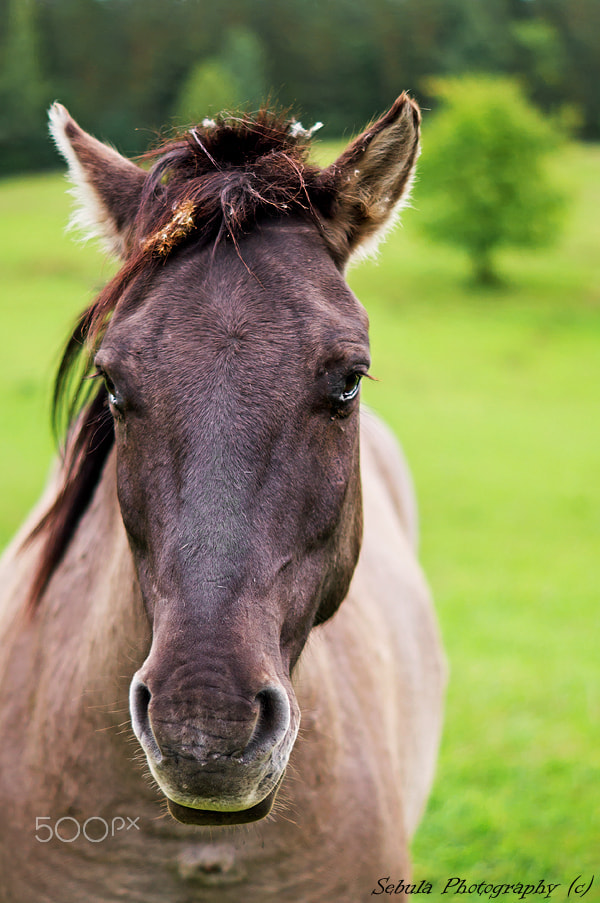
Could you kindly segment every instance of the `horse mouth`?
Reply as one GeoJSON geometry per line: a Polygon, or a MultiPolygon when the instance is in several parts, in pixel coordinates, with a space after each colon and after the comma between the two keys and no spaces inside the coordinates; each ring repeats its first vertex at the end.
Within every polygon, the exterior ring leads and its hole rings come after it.
{"type": "Polygon", "coordinates": [[[273,806],[282,778],[262,801],[247,809],[230,811],[206,810],[189,807],[175,802],[167,797],[168,808],[172,817],[180,823],[201,826],[224,826],[245,824],[260,820],[269,814],[273,806]]]}

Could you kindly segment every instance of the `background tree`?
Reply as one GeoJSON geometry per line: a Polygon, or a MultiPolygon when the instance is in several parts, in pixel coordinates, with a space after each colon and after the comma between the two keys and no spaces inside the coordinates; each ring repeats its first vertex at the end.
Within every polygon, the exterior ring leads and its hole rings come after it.
{"type": "Polygon", "coordinates": [[[181,123],[198,123],[208,114],[215,114],[225,110],[233,110],[242,106],[258,108],[268,92],[264,72],[264,55],[260,41],[253,32],[246,28],[234,27],[227,32],[223,48],[219,55],[195,64],[182,85],[174,110],[175,119],[181,123]]]}
{"type": "Polygon", "coordinates": [[[189,124],[196,123],[208,115],[217,113],[221,111],[234,109],[240,103],[240,98],[235,81],[231,73],[219,58],[215,56],[195,65],[184,82],[174,110],[174,116],[178,123],[189,124]]]}
{"type": "Polygon", "coordinates": [[[429,89],[430,79],[469,72],[517,77],[529,98],[548,115],[569,105],[585,139],[600,140],[600,3],[596,0],[383,0],[260,0],[231,0],[220,4],[203,0],[0,0],[0,174],[57,163],[47,136],[44,111],[53,100],[61,100],[90,131],[115,143],[125,154],[141,153],[180,110],[186,94],[197,98],[193,109],[183,115],[187,122],[217,111],[219,95],[207,92],[207,77],[215,85],[215,60],[221,84],[236,82],[227,106],[258,105],[257,91],[295,110],[304,122],[324,121],[326,138],[347,136],[392,103],[400,90],[407,88],[426,109],[438,102],[429,89]]]}
{"type": "Polygon", "coordinates": [[[45,162],[44,147],[36,138],[45,103],[45,93],[48,87],[44,85],[39,60],[37,43],[38,39],[35,0],[10,0],[5,11],[4,32],[0,47],[0,145],[3,151],[0,160],[9,169],[18,169],[22,157],[30,153],[35,164],[39,165],[45,162]]]}
{"type": "Polygon", "coordinates": [[[491,283],[497,280],[494,257],[498,249],[507,245],[533,247],[548,243],[555,237],[561,222],[564,200],[561,193],[551,182],[545,165],[547,155],[559,146],[560,138],[558,126],[553,127],[526,99],[518,85],[511,80],[476,77],[437,80],[430,88],[443,103],[443,107],[426,131],[422,173],[428,201],[423,207],[423,224],[432,238],[464,248],[470,257],[476,282],[491,283]]]}

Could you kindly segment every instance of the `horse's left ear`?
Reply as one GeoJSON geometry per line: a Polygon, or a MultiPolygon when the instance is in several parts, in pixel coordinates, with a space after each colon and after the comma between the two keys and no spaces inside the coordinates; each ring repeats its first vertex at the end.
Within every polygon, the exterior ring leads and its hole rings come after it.
{"type": "Polygon", "coordinates": [[[390,110],[353,141],[335,163],[322,172],[323,181],[335,180],[337,203],[332,216],[323,222],[324,229],[338,263],[342,265],[358,250],[368,253],[373,251],[386,228],[393,224],[395,213],[407,203],[419,152],[420,112],[417,103],[403,93],[396,101],[390,110]]]}
{"type": "Polygon", "coordinates": [[[97,237],[111,253],[124,258],[131,246],[134,220],[138,209],[146,173],[111,147],[88,134],[79,126],[62,105],[55,103],[49,110],[50,130],[59,150],[69,165],[69,175],[74,186],[74,194],[78,205],[72,220],[72,225],[80,229],[86,238],[97,237]]]}

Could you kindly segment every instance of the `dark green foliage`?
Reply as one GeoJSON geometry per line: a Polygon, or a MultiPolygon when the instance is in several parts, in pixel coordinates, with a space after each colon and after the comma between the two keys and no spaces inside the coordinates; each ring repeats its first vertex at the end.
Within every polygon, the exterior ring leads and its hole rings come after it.
{"type": "Polygon", "coordinates": [[[214,115],[222,111],[238,109],[243,106],[259,109],[267,91],[264,51],[257,36],[249,29],[237,27],[228,31],[223,49],[219,55],[205,59],[193,66],[182,86],[174,110],[175,117],[178,122],[196,124],[208,115],[214,115]]]}
{"type": "Polygon", "coordinates": [[[600,138],[600,95],[595,88],[600,80],[600,5],[597,0],[405,0],[259,0],[231,0],[223,5],[202,0],[0,0],[0,171],[7,173],[56,160],[45,134],[44,108],[57,98],[94,133],[112,141],[127,154],[144,151],[160,129],[171,124],[194,93],[201,105],[216,76],[235,102],[256,109],[259,92],[297,110],[307,125],[322,119],[330,138],[353,132],[388,105],[406,88],[427,108],[436,103],[427,86],[430,77],[469,72],[491,72],[519,77],[531,99],[549,113],[568,105],[577,111],[583,137],[600,138]]]}
{"type": "Polygon", "coordinates": [[[0,159],[4,169],[11,171],[43,165],[47,156],[46,149],[39,140],[30,148],[31,138],[38,126],[44,111],[46,87],[43,82],[39,58],[39,51],[35,21],[35,0],[10,0],[2,18],[2,31],[4,35],[0,71],[0,147],[2,151],[0,159]]]}

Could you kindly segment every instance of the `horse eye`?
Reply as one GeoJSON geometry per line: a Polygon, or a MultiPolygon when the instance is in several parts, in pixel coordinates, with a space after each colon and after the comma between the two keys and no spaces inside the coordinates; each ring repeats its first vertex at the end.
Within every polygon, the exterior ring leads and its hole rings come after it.
{"type": "Polygon", "coordinates": [[[123,400],[120,394],[114,385],[114,383],[106,373],[102,373],[102,375],[108,395],[108,399],[110,406],[118,409],[123,404],[123,400]]]}
{"type": "Polygon", "coordinates": [[[346,380],[342,391],[339,397],[341,402],[347,403],[353,400],[358,393],[361,381],[362,374],[356,371],[350,374],[349,374],[346,380]]]}
{"type": "Polygon", "coordinates": [[[120,399],[116,392],[109,390],[108,394],[108,398],[110,405],[117,408],[120,403],[120,399]]]}

